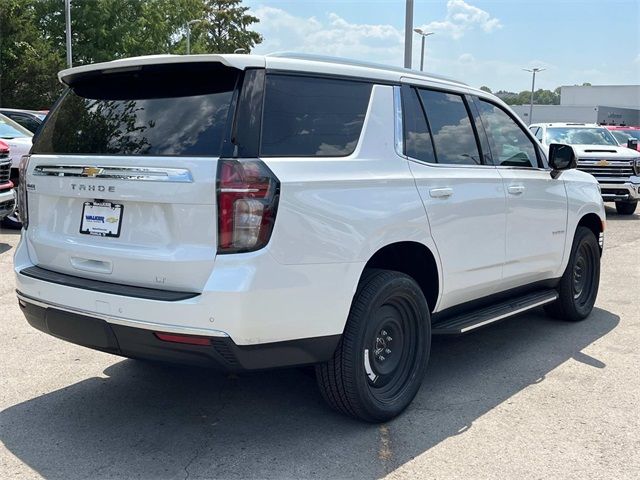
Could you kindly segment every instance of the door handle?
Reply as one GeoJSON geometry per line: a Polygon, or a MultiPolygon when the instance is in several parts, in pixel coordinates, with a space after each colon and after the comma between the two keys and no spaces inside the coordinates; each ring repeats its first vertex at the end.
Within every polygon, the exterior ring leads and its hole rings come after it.
{"type": "Polygon", "coordinates": [[[450,197],[453,193],[453,189],[449,187],[444,187],[440,188],[433,188],[429,190],[429,193],[432,198],[445,198],[450,197]]]}
{"type": "Polygon", "coordinates": [[[524,193],[525,189],[525,185],[512,185],[508,186],[507,190],[510,194],[517,195],[524,193]]]}

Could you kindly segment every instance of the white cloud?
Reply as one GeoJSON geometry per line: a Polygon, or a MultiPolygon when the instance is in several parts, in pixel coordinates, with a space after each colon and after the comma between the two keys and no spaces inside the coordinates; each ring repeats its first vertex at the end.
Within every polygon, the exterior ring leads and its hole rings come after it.
{"type": "Polygon", "coordinates": [[[449,0],[447,3],[447,13],[444,20],[434,21],[420,27],[426,31],[433,32],[449,36],[456,40],[460,38],[468,31],[478,27],[482,29],[485,33],[490,33],[502,27],[499,19],[491,16],[488,12],[467,3],[463,0],[449,0]]]}
{"type": "Polygon", "coordinates": [[[464,53],[458,57],[458,62],[462,64],[471,64],[475,62],[475,58],[472,54],[468,53],[464,53]]]}
{"type": "Polygon", "coordinates": [[[636,63],[640,64],[640,54],[638,54],[635,59],[634,62],[635,63],[636,63]]]}
{"type": "Polygon", "coordinates": [[[258,54],[279,51],[293,51],[365,59],[385,63],[397,64],[402,57],[404,39],[402,30],[386,24],[365,24],[351,23],[334,13],[329,13],[326,18],[319,20],[314,17],[297,17],[279,8],[260,6],[251,12],[261,20],[255,27],[263,36],[265,41],[253,51],[258,54]]]}

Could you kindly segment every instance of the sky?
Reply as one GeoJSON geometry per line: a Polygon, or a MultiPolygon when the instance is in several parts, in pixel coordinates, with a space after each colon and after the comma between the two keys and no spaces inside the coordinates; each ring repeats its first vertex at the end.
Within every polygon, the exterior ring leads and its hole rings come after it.
{"type": "MultiPolygon", "coordinates": [[[[531,89],[531,74],[521,69],[536,67],[547,69],[536,76],[536,88],[553,89],[559,86],[589,83],[596,85],[640,84],[640,0],[414,0],[414,26],[435,34],[426,38],[425,71],[456,78],[475,87],[488,86],[494,91],[501,90],[518,91],[531,89]]],[[[344,57],[402,66],[404,55],[405,0],[243,0],[260,22],[252,27],[263,35],[264,41],[252,51],[257,54],[285,51],[303,52],[344,57]]],[[[413,34],[413,68],[420,69],[420,36],[413,34]]]]}

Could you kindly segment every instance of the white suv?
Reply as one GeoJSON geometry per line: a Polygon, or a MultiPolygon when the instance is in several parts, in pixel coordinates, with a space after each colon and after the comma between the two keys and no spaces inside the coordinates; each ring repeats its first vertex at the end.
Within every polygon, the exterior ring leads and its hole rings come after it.
{"type": "Polygon", "coordinates": [[[31,326],[68,341],[127,357],[210,365],[228,371],[314,364],[322,396],[337,410],[368,421],[384,421],[400,413],[416,395],[427,366],[432,334],[460,334],[541,305],[557,318],[583,320],[593,308],[598,288],[605,215],[597,183],[591,175],[570,168],[576,163],[571,146],[553,145],[549,162],[534,138],[506,105],[491,95],[457,82],[411,71],[308,56],[205,55],[144,57],[78,67],[59,73],[68,88],[37,135],[31,155],[23,158],[20,203],[25,228],[14,258],[19,303],[31,326]]]}
{"type": "Polygon", "coordinates": [[[577,158],[577,168],[593,175],[599,182],[604,201],[614,202],[618,213],[624,215],[630,215],[635,212],[640,196],[640,153],[618,144],[611,131],[597,124],[573,123],[532,124],[529,128],[547,150],[552,143],[572,145],[577,158]]]}

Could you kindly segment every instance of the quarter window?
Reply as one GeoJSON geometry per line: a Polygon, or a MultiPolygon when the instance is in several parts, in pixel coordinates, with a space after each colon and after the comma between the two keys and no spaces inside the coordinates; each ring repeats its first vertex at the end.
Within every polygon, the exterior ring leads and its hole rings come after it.
{"type": "Polygon", "coordinates": [[[353,153],[359,139],[367,109],[372,87],[370,83],[334,79],[281,75],[267,75],[261,148],[261,156],[345,156],[353,153]]]}
{"type": "Polygon", "coordinates": [[[466,165],[477,165],[481,164],[477,141],[465,103],[461,95],[420,89],[419,94],[422,100],[432,135],[438,163],[466,165]]]}
{"type": "Polygon", "coordinates": [[[494,164],[498,166],[533,167],[537,167],[538,163],[536,147],[520,126],[503,110],[497,106],[480,99],[478,105],[483,125],[487,134],[494,164]]]}

